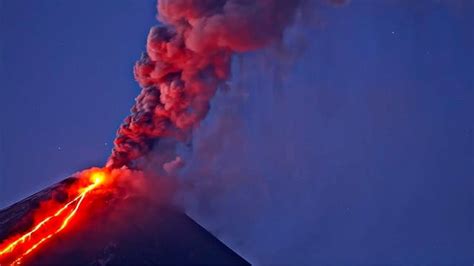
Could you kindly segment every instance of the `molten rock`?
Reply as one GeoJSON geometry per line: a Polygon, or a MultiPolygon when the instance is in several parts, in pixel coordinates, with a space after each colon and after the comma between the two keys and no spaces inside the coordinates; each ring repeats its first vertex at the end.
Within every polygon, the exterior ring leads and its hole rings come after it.
{"type": "MultiPolygon", "coordinates": [[[[126,193],[122,194],[96,193],[87,198],[84,203],[87,209],[70,221],[71,226],[45,243],[39,252],[34,252],[23,260],[22,264],[48,265],[150,265],[171,264],[184,265],[188,264],[249,265],[245,260],[235,253],[185,214],[180,209],[169,204],[169,201],[159,201],[146,197],[126,193]]],[[[78,179],[70,178],[0,211],[0,243],[12,236],[28,231],[33,225],[33,214],[35,209],[39,208],[41,202],[50,201],[64,202],[68,196],[64,194],[78,179]]],[[[2,265],[13,261],[0,261],[2,265]]]]}

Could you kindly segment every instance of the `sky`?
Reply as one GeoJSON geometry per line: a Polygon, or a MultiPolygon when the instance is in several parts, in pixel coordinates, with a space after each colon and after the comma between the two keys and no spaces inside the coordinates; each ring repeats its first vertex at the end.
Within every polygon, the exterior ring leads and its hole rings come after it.
{"type": "MultiPolygon", "coordinates": [[[[324,8],[312,13],[309,19],[291,28],[285,38],[286,53],[270,49],[236,57],[230,92],[220,91],[212,104],[211,112],[196,133],[186,167],[179,178],[185,185],[180,197],[189,214],[231,247],[255,264],[270,265],[277,263],[293,265],[379,263],[406,264],[472,264],[474,260],[474,124],[472,116],[474,112],[474,30],[474,4],[469,1],[353,1],[349,5],[338,8],[324,8]]],[[[116,129],[127,114],[139,89],[133,78],[132,66],[144,49],[148,29],[156,23],[154,1],[120,1],[0,0],[0,119],[0,208],[5,207],[84,168],[103,165],[110,151],[116,129]]]]}

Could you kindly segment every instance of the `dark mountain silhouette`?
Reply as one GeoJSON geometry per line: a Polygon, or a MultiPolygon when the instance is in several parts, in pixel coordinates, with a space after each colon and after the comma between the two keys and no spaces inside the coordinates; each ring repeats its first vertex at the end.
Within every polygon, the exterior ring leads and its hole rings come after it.
{"type": "MultiPolygon", "coordinates": [[[[189,265],[197,264],[206,265],[249,265],[249,263],[221,242],[210,233],[194,221],[181,210],[173,205],[155,202],[143,197],[134,196],[117,199],[105,196],[94,199],[88,203],[87,212],[75,217],[70,226],[52,239],[24,261],[26,265],[189,265]]],[[[69,178],[60,183],[50,187],[0,211],[0,242],[13,234],[22,232],[31,228],[32,221],[31,216],[32,211],[37,208],[42,200],[54,198],[61,201],[61,193],[69,184],[74,182],[75,178],[69,178]]]]}

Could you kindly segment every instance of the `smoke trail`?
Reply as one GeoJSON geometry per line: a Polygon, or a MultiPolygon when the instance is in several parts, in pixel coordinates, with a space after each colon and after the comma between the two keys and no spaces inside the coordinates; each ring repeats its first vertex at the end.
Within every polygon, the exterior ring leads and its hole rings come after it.
{"type": "Polygon", "coordinates": [[[135,76],[142,89],[131,112],[119,129],[112,154],[107,163],[107,167],[118,168],[124,165],[134,167],[134,161],[146,155],[152,148],[156,140],[168,138],[183,142],[189,141],[193,130],[206,115],[210,107],[210,101],[217,89],[225,84],[230,75],[231,58],[234,53],[250,51],[265,47],[281,38],[285,28],[292,20],[300,4],[300,0],[159,0],[158,4],[158,19],[164,26],[155,26],[150,30],[147,41],[147,50],[135,66],[135,76]]]}

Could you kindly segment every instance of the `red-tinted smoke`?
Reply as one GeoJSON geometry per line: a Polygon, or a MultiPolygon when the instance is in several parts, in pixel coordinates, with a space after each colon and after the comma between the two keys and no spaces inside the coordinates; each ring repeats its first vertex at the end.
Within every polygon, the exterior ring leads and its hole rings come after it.
{"type": "Polygon", "coordinates": [[[231,57],[234,53],[250,51],[264,47],[280,39],[286,26],[290,23],[300,3],[298,0],[158,0],[158,18],[162,25],[153,27],[148,35],[147,50],[135,66],[135,76],[142,89],[131,112],[119,129],[112,154],[107,164],[108,167],[117,168],[125,165],[132,166],[133,161],[147,154],[156,140],[164,138],[171,138],[181,141],[187,141],[191,136],[192,131],[206,115],[210,107],[210,101],[219,86],[223,86],[230,74],[231,57]]]}

